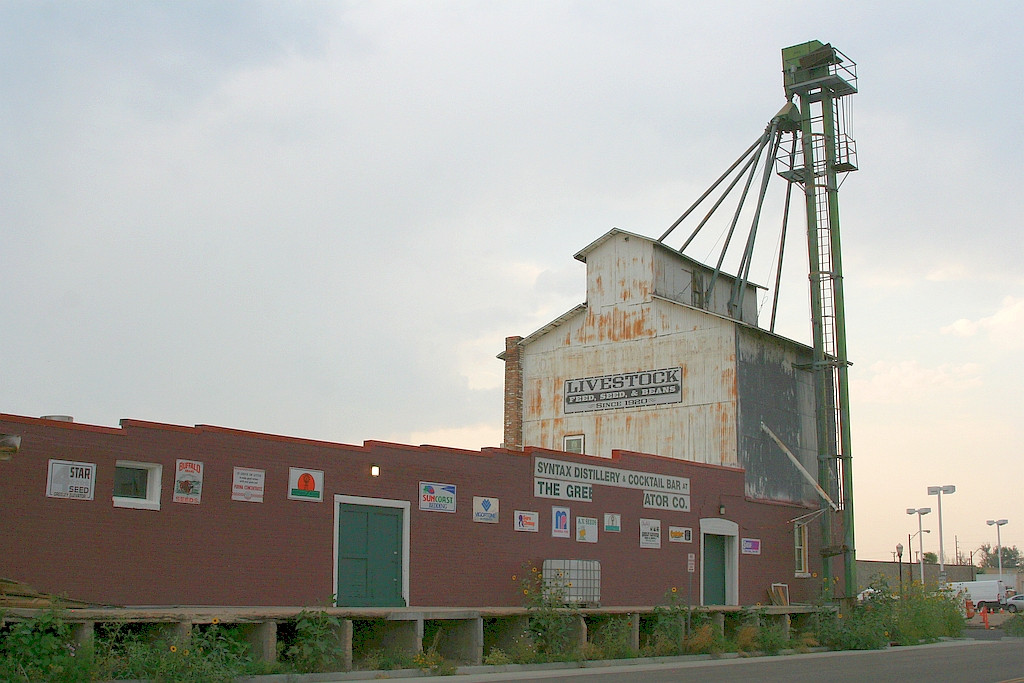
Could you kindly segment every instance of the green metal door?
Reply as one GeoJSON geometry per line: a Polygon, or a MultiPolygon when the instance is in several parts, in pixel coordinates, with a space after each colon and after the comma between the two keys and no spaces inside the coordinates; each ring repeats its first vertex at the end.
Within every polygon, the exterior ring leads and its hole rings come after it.
{"type": "Polygon", "coordinates": [[[341,504],[338,531],[337,606],[406,606],[402,591],[402,547],[403,509],[350,504],[341,504]]]}
{"type": "Polygon", "coordinates": [[[726,536],[708,534],[704,536],[703,561],[703,605],[726,605],[726,591],[725,560],[726,536]]]}

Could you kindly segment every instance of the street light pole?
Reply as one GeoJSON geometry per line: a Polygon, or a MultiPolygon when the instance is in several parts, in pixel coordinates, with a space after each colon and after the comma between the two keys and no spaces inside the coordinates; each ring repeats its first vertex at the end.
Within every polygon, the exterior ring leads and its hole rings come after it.
{"type": "Polygon", "coordinates": [[[990,526],[995,525],[997,530],[997,549],[998,567],[1000,580],[1002,580],[1001,542],[1000,527],[1008,523],[1008,519],[1002,519],[998,520],[988,520],[987,523],[990,526]]]}
{"type": "Polygon", "coordinates": [[[920,578],[922,585],[924,584],[925,580],[924,573],[923,550],[923,537],[922,516],[931,512],[931,508],[921,508],[917,509],[909,508],[906,511],[908,515],[917,515],[919,523],[919,556],[920,578]]]}
{"type": "Polygon", "coordinates": [[[899,577],[900,594],[902,597],[903,591],[902,568],[902,558],[904,547],[901,543],[897,543],[896,548],[896,554],[898,559],[899,577]]]}
{"type": "Polygon", "coordinates": [[[926,492],[930,495],[936,495],[938,499],[937,509],[938,507],[939,551],[939,577],[940,581],[945,581],[944,554],[942,518],[942,507],[941,502],[942,498],[942,494],[950,494],[955,493],[956,489],[954,485],[947,485],[943,486],[929,486],[926,492]]]}

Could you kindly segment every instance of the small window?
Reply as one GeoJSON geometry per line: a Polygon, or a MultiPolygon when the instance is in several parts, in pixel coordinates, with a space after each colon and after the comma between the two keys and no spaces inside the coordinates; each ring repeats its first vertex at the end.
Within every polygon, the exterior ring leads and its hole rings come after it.
{"type": "Polygon", "coordinates": [[[565,436],[563,440],[563,449],[565,452],[582,454],[584,453],[584,435],[572,435],[570,436],[565,436]]]}
{"type": "Polygon", "coordinates": [[[807,525],[804,523],[797,523],[794,527],[795,572],[796,576],[809,576],[808,562],[807,525]]]}
{"type": "Polygon", "coordinates": [[[158,464],[129,461],[118,461],[115,468],[113,494],[113,506],[118,507],[141,509],[159,510],[160,504],[162,466],[158,464]]]}

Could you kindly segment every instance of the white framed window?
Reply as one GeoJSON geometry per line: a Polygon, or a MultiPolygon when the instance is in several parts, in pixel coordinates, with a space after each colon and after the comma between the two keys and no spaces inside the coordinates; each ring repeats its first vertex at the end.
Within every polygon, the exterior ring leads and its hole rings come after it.
{"type": "Polygon", "coordinates": [[[584,453],[584,435],[568,435],[563,437],[563,448],[564,452],[582,454],[584,453]]]}
{"type": "Polygon", "coordinates": [[[152,510],[160,510],[162,465],[153,463],[119,460],[116,464],[114,478],[113,505],[117,507],[152,510]]]}
{"type": "Polygon", "coordinates": [[[808,536],[806,523],[798,523],[794,524],[794,545],[795,575],[799,577],[806,577],[810,575],[808,564],[808,536]]]}

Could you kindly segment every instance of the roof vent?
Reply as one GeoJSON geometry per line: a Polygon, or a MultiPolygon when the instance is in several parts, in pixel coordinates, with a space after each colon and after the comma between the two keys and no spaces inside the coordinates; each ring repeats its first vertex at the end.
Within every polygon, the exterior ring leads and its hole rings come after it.
{"type": "Polygon", "coordinates": [[[74,422],[73,416],[67,415],[43,415],[40,419],[50,420],[54,421],[65,422],[74,422]]]}

